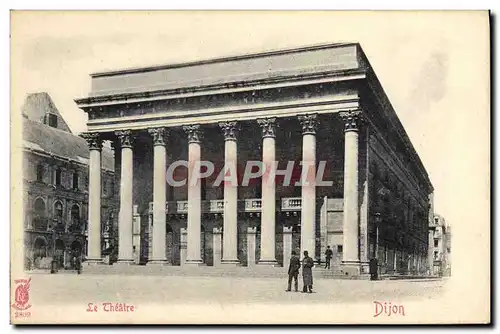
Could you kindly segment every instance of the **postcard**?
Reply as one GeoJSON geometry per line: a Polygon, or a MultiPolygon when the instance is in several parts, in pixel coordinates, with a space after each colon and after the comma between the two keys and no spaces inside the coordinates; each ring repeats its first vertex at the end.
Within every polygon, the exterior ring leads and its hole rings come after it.
{"type": "Polygon", "coordinates": [[[485,11],[11,11],[11,210],[10,319],[15,324],[489,324],[490,312],[490,15],[485,11]]]}

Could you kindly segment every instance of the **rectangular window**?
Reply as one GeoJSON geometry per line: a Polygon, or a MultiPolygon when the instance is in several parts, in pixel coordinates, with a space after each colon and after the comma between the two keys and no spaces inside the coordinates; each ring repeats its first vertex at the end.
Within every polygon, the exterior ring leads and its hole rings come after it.
{"type": "Polygon", "coordinates": [[[343,251],[343,245],[337,245],[337,251],[338,253],[342,253],[343,251]]]}
{"type": "Polygon", "coordinates": [[[438,239],[434,239],[434,247],[438,247],[439,244],[439,240],[438,239]]]}
{"type": "Polygon", "coordinates": [[[43,180],[43,166],[40,164],[36,166],[36,180],[40,182],[44,181],[43,180]]]}
{"type": "Polygon", "coordinates": [[[73,172],[72,188],[75,190],[78,190],[79,188],[79,177],[78,172],[74,171],[76,172],[73,172]]]}
{"type": "Polygon", "coordinates": [[[53,114],[48,114],[48,122],[47,122],[50,127],[52,127],[57,128],[58,124],[57,116],[53,114]]]}

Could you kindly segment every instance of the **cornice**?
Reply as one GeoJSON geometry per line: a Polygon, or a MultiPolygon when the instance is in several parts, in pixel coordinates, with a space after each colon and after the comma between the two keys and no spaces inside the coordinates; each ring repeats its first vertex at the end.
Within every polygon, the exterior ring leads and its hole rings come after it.
{"type": "MultiPolygon", "coordinates": [[[[84,168],[89,168],[88,164],[83,163],[83,162],[72,159],[65,157],[46,152],[46,151],[34,149],[32,148],[23,147],[23,152],[33,154],[38,156],[50,159],[55,159],[60,161],[64,163],[70,164],[77,165],[84,168]]],[[[112,169],[107,169],[103,167],[102,166],[101,170],[109,173],[114,174],[114,170],[112,169]]],[[[88,160],[90,158],[83,158],[88,160]]]]}
{"type": "Polygon", "coordinates": [[[287,105],[279,104],[270,106],[237,108],[227,108],[211,111],[206,109],[202,112],[197,112],[177,114],[171,112],[116,118],[101,119],[88,122],[88,132],[109,132],[117,130],[139,130],[156,127],[177,127],[192,124],[213,124],[225,121],[243,121],[269,117],[283,118],[284,117],[294,117],[300,114],[310,113],[325,114],[333,114],[343,110],[354,110],[359,108],[359,101],[358,96],[336,101],[329,101],[322,103],[317,103],[308,105],[303,103],[297,103],[293,105],[287,105]]]}

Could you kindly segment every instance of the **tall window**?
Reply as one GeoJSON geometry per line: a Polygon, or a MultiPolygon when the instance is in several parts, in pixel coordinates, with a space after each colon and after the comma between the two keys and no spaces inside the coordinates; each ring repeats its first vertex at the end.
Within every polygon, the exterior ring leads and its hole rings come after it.
{"type": "Polygon", "coordinates": [[[45,212],[45,203],[43,199],[39,198],[34,202],[33,211],[34,216],[33,219],[33,226],[35,229],[42,230],[46,230],[47,228],[48,221],[45,212]]]}
{"type": "Polygon", "coordinates": [[[55,184],[56,186],[60,186],[61,184],[62,170],[59,168],[57,168],[55,172],[55,184]]]}
{"type": "Polygon", "coordinates": [[[439,242],[438,239],[434,239],[434,247],[438,247],[439,242]]]}
{"type": "Polygon", "coordinates": [[[36,180],[40,182],[44,181],[43,180],[43,171],[44,173],[43,165],[39,164],[37,165],[36,166],[36,180]]]}
{"type": "Polygon", "coordinates": [[[80,222],[80,210],[78,206],[76,204],[72,206],[71,211],[71,222],[73,231],[81,233],[82,232],[80,222]]]}
{"type": "Polygon", "coordinates": [[[77,171],[74,171],[73,174],[72,187],[74,190],[78,190],[79,188],[79,176],[77,171]]]}

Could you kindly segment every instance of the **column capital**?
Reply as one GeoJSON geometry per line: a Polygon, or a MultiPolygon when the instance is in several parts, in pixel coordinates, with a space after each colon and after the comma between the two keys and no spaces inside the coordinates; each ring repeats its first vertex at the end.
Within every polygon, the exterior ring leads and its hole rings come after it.
{"type": "Polygon", "coordinates": [[[303,135],[310,134],[311,134],[315,135],[319,121],[318,122],[317,114],[308,114],[304,115],[298,115],[298,119],[300,122],[302,126],[303,135]]]}
{"type": "Polygon", "coordinates": [[[129,130],[124,130],[120,131],[116,131],[115,133],[118,138],[121,148],[131,148],[133,147],[134,139],[134,134],[129,130]]]}
{"type": "Polygon", "coordinates": [[[92,133],[87,132],[85,133],[80,134],[81,138],[85,139],[88,145],[90,150],[101,150],[102,148],[102,140],[100,134],[101,133],[92,133]]]}
{"type": "Polygon", "coordinates": [[[339,116],[343,119],[344,123],[344,130],[345,132],[350,131],[358,131],[361,124],[363,120],[362,118],[362,114],[361,110],[352,110],[350,111],[343,111],[339,112],[339,116]]]}
{"type": "Polygon", "coordinates": [[[226,141],[236,141],[237,137],[238,130],[238,126],[236,121],[230,121],[226,122],[220,122],[219,125],[220,127],[223,131],[224,137],[226,141]]]}
{"type": "Polygon", "coordinates": [[[148,133],[152,136],[153,140],[153,145],[156,146],[165,146],[168,138],[169,133],[167,129],[168,128],[150,128],[149,130],[148,128],[148,133]]]}
{"type": "Polygon", "coordinates": [[[275,117],[270,117],[272,118],[267,118],[257,119],[257,123],[259,124],[262,129],[262,137],[265,138],[275,138],[276,136],[276,128],[277,126],[275,117]]]}
{"type": "Polygon", "coordinates": [[[194,124],[190,125],[186,125],[182,127],[188,136],[188,142],[191,143],[200,143],[201,141],[201,129],[199,124],[194,124]]]}

